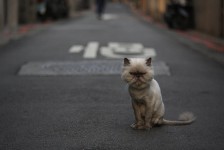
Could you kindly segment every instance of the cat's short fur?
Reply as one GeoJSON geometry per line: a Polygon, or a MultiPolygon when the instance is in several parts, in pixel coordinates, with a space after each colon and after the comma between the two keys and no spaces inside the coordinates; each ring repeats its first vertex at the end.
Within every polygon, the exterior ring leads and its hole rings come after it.
{"type": "Polygon", "coordinates": [[[184,125],[192,123],[195,119],[194,115],[191,113],[187,112],[180,115],[179,121],[173,121],[164,119],[165,108],[162,99],[162,97],[159,85],[155,79],[154,78],[154,72],[151,63],[151,58],[147,59],[139,58],[135,58],[127,59],[129,58],[124,58],[124,62],[123,67],[122,74],[121,76],[124,81],[128,83],[130,96],[131,96],[133,109],[134,110],[135,118],[136,122],[131,125],[132,128],[137,129],[148,129],[155,125],[164,125],[162,124],[171,125],[184,125]]]}

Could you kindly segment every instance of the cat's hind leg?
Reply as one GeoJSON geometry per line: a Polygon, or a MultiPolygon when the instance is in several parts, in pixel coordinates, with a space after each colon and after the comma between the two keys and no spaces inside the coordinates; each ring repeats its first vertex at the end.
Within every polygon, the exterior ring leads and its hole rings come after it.
{"type": "Polygon", "coordinates": [[[164,118],[153,118],[152,120],[152,124],[155,128],[156,125],[157,127],[162,125],[163,119],[164,118]]]}

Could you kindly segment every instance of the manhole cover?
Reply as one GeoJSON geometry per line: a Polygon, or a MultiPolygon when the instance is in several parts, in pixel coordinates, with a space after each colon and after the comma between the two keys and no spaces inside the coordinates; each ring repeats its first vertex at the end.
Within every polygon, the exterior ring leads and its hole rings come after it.
{"type": "MultiPolygon", "coordinates": [[[[22,66],[19,72],[18,71],[18,75],[34,75],[41,76],[62,75],[120,75],[121,73],[122,62],[119,60],[93,60],[91,61],[66,61],[38,62],[30,62],[22,66]]],[[[170,75],[169,67],[163,62],[154,62],[153,65],[154,65],[155,75],[170,75]]]]}

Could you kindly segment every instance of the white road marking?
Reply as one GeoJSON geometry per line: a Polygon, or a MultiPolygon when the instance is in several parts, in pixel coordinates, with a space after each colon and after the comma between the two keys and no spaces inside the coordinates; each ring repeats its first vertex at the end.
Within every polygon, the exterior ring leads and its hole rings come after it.
{"type": "Polygon", "coordinates": [[[100,50],[101,54],[106,57],[111,58],[119,58],[130,57],[134,58],[141,57],[155,57],[156,55],[156,53],[154,49],[152,48],[147,48],[143,50],[144,52],[143,54],[135,55],[131,55],[127,53],[126,55],[124,54],[120,55],[122,54],[117,54],[112,51],[113,50],[107,47],[102,47],[100,50]]]}
{"type": "Polygon", "coordinates": [[[110,42],[109,44],[108,42],[108,47],[103,47],[100,49],[100,53],[104,56],[110,58],[115,58],[132,57],[155,57],[156,55],[156,53],[154,49],[152,48],[144,48],[142,44],[140,43],[124,43],[114,42],[110,42]]]}
{"type": "MultiPolygon", "coordinates": [[[[156,55],[155,49],[151,48],[144,48],[144,46],[140,43],[125,43],[113,42],[109,42],[107,47],[105,46],[100,48],[100,54],[108,58],[114,58],[133,57],[155,57],[156,55]]],[[[69,53],[78,53],[84,50],[83,58],[92,59],[97,57],[97,53],[99,49],[99,42],[93,41],[91,42],[89,42],[85,48],[83,45],[76,45],[72,46],[69,50],[69,53]]]]}
{"type": "Polygon", "coordinates": [[[119,17],[117,15],[111,14],[104,14],[103,16],[103,20],[110,20],[117,19],[119,17]]]}
{"type": "Polygon", "coordinates": [[[72,46],[69,50],[70,53],[78,53],[82,51],[84,47],[81,45],[76,45],[72,46]]]}
{"type": "Polygon", "coordinates": [[[96,58],[97,56],[97,52],[99,47],[99,43],[97,42],[89,42],[86,48],[85,48],[83,57],[86,58],[96,58]]]}
{"type": "Polygon", "coordinates": [[[109,48],[110,48],[115,52],[113,53],[122,54],[134,54],[132,55],[142,54],[143,52],[143,48],[144,48],[142,44],[138,43],[123,43],[112,42],[108,43],[109,48]]]}

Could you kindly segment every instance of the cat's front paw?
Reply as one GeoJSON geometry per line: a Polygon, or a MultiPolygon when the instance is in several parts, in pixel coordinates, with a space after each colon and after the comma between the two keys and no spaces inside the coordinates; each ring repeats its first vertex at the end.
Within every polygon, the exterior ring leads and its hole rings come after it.
{"type": "Polygon", "coordinates": [[[152,126],[144,126],[144,129],[148,130],[152,128],[152,126]]]}
{"type": "Polygon", "coordinates": [[[135,129],[136,127],[136,123],[132,123],[130,126],[131,128],[135,129]]]}
{"type": "Polygon", "coordinates": [[[147,128],[143,125],[139,125],[135,123],[134,123],[130,125],[131,128],[139,130],[143,130],[147,128]]]}
{"type": "Polygon", "coordinates": [[[145,129],[151,129],[152,127],[152,125],[150,124],[146,124],[144,125],[145,129]]]}
{"type": "Polygon", "coordinates": [[[137,129],[137,125],[138,124],[134,123],[130,125],[131,128],[136,129],[137,129]]]}

